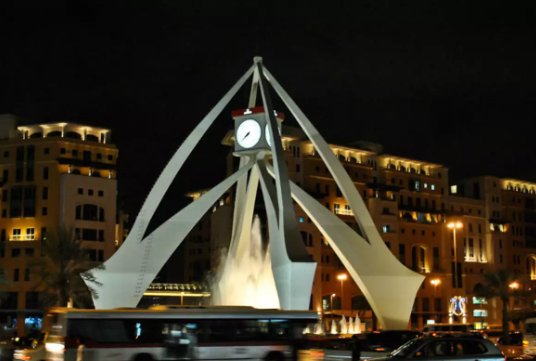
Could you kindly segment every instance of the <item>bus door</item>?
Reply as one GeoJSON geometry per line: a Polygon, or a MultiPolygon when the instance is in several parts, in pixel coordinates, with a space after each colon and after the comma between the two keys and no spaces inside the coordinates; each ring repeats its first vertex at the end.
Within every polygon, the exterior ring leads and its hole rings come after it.
{"type": "Polygon", "coordinates": [[[197,344],[197,325],[193,323],[178,323],[176,324],[169,324],[167,327],[167,337],[165,341],[165,345],[166,351],[165,350],[166,359],[171,360],[191,360],[197,357],[197,350],[196,352],[197,344]]]}

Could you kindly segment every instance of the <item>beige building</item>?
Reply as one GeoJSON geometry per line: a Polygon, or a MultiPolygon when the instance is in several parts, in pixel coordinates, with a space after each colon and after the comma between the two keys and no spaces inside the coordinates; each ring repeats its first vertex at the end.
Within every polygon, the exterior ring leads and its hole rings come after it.
{"type": "Polygon", "coordinates": [[[69,123],[38,124],[21,126],[13,115],[2,115],[0,119],[0,170],[2,177],[1,187],[0,226],[0,260],[7,272],[11,284],[2,289],[8,293],[0,311],[0,324],[11,328],[16,318],[18,335],[23,334],[35,321],[41,317],[39,295],[34,288],[36,280],[30,275],[28,264],[34,259],[41,256],[41,244],[46,241],[47,236],[61,225],[73,228],[76,237],[83,240],[83,247],[89,249],[91,260],[95,262],[103,262],[113,254],[119,242],[116,238],[116,199],[117,195],[116,164],[118,151],[111,141],[111,131],[107,129],[69,123]]]}
{"type": "MultiPolygon", "coordinates": [[[[445,166],[425,161],[384,154],[381,145],[362,142],[351,145],[332,145],[332,149],[344,166],[365,201],[382,237],[395,256],[408,267],[425,275],[426,279],[418,293],[408,328],[420,329],[427,323],[472,323],[476,328],[501,324],[501,302],[497,299],[487,302],[474,297],[474,287],[482,281],[482,274],[501,268],[516,271],[519,275],[516,287],[535,291],[536,269],[536,184],[521,181],[491,177],[481,177],[462,181],[458,186],[449,184],[449,170],[445,166]],[[459,225],[450,229],[449,224],[459,225]]],[[[311,309],[320,312],[326,318],[359,315],[369,330],[374,326],[374,317],[362,293],[350,277],[342,264],[316,227],[302,210],[296,205],[296,212],[304,243],[318,265],[311,297],[311,309]]],[[[355,229],[358,230],[353,214],[324,163],[301,131],[295,128],[283,127],[282,137],[290,178],[355,229]]],[[[222,248],[228,247],[232,214],[232,199],[228,199],[216,212],[211,214],[211,255],[205,255],[206,259],[214,258],[222,248]]],[[[523,313],[535,309],[533,300],[523,302],[511,300],[511,308],[523,313]]],[[[236,171],[239,161],[230,153],[228,159],[228,172],[236,171]]],[[[233,132],[228,132],[222,143],[230,146],[234,143],[233,132]]],[[[263,210],[259,208],[257,213],[264,217],[263,210]]]]}

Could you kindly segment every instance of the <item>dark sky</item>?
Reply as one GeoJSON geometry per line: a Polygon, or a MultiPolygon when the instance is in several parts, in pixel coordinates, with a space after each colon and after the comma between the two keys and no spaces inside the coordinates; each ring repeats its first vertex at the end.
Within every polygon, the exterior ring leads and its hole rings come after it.
{"type": "MultiPolygon", "coordinates": [[[[0,3],[0,113],[15,113],[28,122],[70,121],[111,128],[113,138],[119,149],[119,189],[131,213],[135,215],[157,176],[183,139],[251,64],[253,55],[263,55],[265,64],[330,142],[365,140],[383,143],[385,152],[443,164],[451,169],[451,179],[484,174],[515,177],[536,181],[535,159],[536,33],[534,1],[351,1],[293,2],[220,0],[216,1],[153,0],[143,1],[33,1],[13,0],[0,3]]],[[[243,90],[225,111],[179,175],[171,202],[179,202],[184,192],[213,185],[223,177],[226,149],[218,144],[231,125],[230,110],[247,106],[247,89],[243,90]]],[[[277,101],[276,108],[286,111],[277,101]]]]}

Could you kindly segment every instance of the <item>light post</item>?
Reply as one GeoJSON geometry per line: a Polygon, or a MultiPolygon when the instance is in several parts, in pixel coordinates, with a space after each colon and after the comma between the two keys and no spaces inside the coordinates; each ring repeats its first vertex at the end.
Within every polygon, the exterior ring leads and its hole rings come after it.
{"type": "MultiPolygon", "coordinates": [[[[435,299],[437,296],[436,297],[437,286],[442,282],[438,279],[434,279],[429,282],[434,286],[434,312],[437,312],[436,307],[435,299]]],[[[435,315],[434,319],[437,319],[437,315],[435,315]]]]}
{"type": "Polygon", "coordinates": [[[333,307],[333,297],[334,297],[337,295],[333,293],[330,297],[330,303],[331,313],[331,317],[332,321],[334,320],[333,307]]]}
{"type": "Polygon", "coordinates": [[[339,274],[337,277],[337,279],[341,281],[341,312],[343,312],[343,305],[344,297],[343,282],[347,279],[347,275],[345,274],[339,274]]]}
{"type": "Polygon", "coordinates": [[[454,261],[453,277],[454,279],[454,288],[458,288],[457,269],[457,260],[456,239],[456,229],[460,229],[464,226],[461,222],[457,221],[458,222],[451,222],[447,224],[447,227],[453,230],[453,241],[454,261]]]}

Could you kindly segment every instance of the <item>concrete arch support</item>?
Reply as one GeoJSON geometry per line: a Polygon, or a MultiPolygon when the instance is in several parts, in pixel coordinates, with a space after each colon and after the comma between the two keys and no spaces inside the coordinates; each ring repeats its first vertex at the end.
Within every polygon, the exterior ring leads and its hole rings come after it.
{"type": "Polygon", "coordinates": [[[96,270],[93,275],[103,284],[99,289],[99,298],[94,300],[96,308],[108,309],[119,307],[136,307],[144,292],[156,276],[162,267],[176,249],[199,220],[235,182],[253,166],[254,162],[250,162],[228,178],[213,188],[197,200],[186,207],[160,226],[140,243],[134,242],[126,243],[122,246],[123,252],[117,254],[113,262],[108,262],[105,270],[96,270]],[[140,246],[147,242],[154,242],[158,239],[158,247],[147,253],[145,248],[140,246]],[[140,263],[143,268],[143,279],[140,278],[140,263]],[[136,295],[133,290],[143,290],[136,295]]]}

